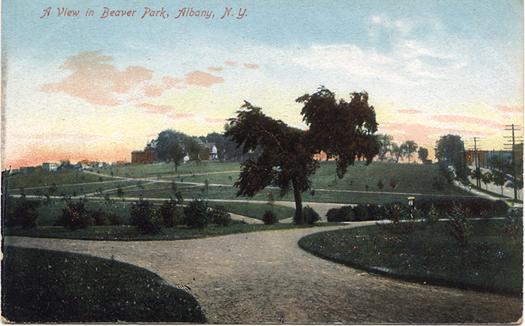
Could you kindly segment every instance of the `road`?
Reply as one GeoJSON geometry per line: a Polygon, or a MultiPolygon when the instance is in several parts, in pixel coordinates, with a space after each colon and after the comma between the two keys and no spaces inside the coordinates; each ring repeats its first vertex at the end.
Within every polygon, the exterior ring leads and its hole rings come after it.
{"type": "MultiPolygon", "coordinates": [[[[399,281],[363,272],[318,258],[300,249],[297,243],[302,236],[327,229],[309,228],[296,230],[239,234],[205,239],[170,241],[118,242],[69,240],[8,237],[4,238],[5,250],[13,246],[59,250],[111,258],[146,268],[158,274],[172,285],[188,287],[200,304],[210,322],[223,324],[236,323],[252,324],[257,323],[320,323],[324,324],[345,323],[360,324],[399,323],[403,324],[454,323],[506,323],[518,321],[522,314],[523,301],[519,298],[399,281]]],[[[331,227],[330,229],[360,225],[374,222],[357,222],[347,226],[331,227]]]]}

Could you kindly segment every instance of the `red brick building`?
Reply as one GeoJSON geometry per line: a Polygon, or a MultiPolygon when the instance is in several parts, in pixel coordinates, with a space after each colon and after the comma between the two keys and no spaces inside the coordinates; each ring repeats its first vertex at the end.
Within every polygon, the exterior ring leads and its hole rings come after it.
{"type": "Polygon", "coordinates": [[[134,151],[131,153],[132,157],[131,162],[133,164],[151,164],[155,162],[155,150],[153,149],[147,149],[143,151],[134,151]]]}

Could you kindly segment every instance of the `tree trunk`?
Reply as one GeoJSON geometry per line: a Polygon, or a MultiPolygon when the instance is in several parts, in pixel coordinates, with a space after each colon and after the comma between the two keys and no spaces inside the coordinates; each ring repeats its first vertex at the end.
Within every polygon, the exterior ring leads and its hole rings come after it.
{"type": "Polygon", "coordinates": [[[292,183],[293,184],[294,196],[296,207],[294,219],[294,224],[304,224],[304,219],[302,213],[302,195],[299,189],[298,188],[297,181],[294,179],[292,183]]]}

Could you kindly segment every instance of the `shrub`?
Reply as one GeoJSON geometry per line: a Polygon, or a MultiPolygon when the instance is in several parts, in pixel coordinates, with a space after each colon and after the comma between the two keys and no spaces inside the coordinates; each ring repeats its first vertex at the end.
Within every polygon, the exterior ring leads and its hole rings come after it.
{"type": "MultiPolygon", "coordinates": [[[[36,221],[38,217],[38,213],[36,209],[37,204],[36,202],[32,202],[24,198],[22,198],[18,203],[12,210],[8,209],[9,214],[7,214],[9,222],[8,221],[9,226],[21,226],[24,228],[32,228],[37,226],[36,221]]],[[[10,203],[14,202],[11,199],[10,203]]]]}
{"type": "Polygon", "coordinates": [[[509,207],[509,206],[505,201],[501,200],[498,200],[493,203],[493,210],[495,214],[499,215],[504,216],[507,214],[509,207]]]}
{"type": "Polygon", "coordinates": [[[107,218],[111,226],[112,225],[120,225],[121,223],[120,218],[121,217],[116,214],[113,213],[107,214],[107,218]]]}
{"type": "Polygon", "coordinates": [[[158,213],[150,202],[141,198],[137,203],[133,203],[131,207],[130,221],[133,226],[147,234],[155,234],[161,232],[162,226],[162,220],[158,213]]]}
{"type": "Polygon", "coordinates": [[[330,209],[327,213],[327,218],[328,222],[334,222],[353,221],[354,219],[354,214],[353,210],[351,206],[342,206],[344,207],[330,209]]]}
{"type": "Polygon", "coordinates": [[[184,214],[183,223],[191,228],[203,228],[208,225],[209,220],[209,216],[206,203],[204,201],[196,199],[190,203],[190,205],[184,208],[184,214]]]}
{"type": "Polygon", "coordinates": [[[84,202],[79,201],[75,203],[71,202],[62,210],[62,214],[56,221],[55,225],[59,226],[63,226],[71,230],[82,229],[92,225],[93,222],[88,212],[85,207],[84,202]]]}
{"type": "Polygon", "coordinates": [[[363,205],[356,205],[353,209],[354,217],[356,221],[366,221],[369,219],[367,207],[363,205]]]}
{"type": "Polygon", "coordinates": [[[178,201],[172,199],[169,201],[164,202],[160,209],[160,216],[164,227],[172,227],[183,224],[183,215],[181,211],[177,207],[178,201]]]}
{"type": "Polygon", "coordinates": [[[455,238],[459,246],[464,246],[468,243],[468,239],[470,231],[471,225],[468,219],[467,220],[468,211],[460,206],[459,205],[455,205],[451,214],[447,214],[447,218],[450,220],[447,226],[447,229],[451,235],[455,238]]]}
{"type": "Polygon", "coordinates": [[[271,225],[279,222],[278,221],[278,220],[275,213],[271,211],[267,211],[263,216],[263,223],[266,225],[271,225]]]}
{"type": "Polygon", "coordinates": [[[225,206],[220,205],[213,209],[209,212],[211,220],[212,223],[215,224],[226,227],[230,225],[232,221],[231,216],[226,210],[225,206]]]}
{"type": "Polygon", "coordinates": [[[98,210],[96,211],[92,211],[90,214],[90,216],[94,223],[94,225],[109,225],[110,223],[106,216],[106,214],[98,210]]]}
{"type": "Polygon", "coordinates": [[[370,220],[378,220],[382,218],[381,211],[380,207],[378,205],[374,204],[371,204],[367,206],[368,216],[370,220]]]}
{"type": "Polygon", "coordinates": [[[321,218],[317,212],[311,207],[310,206],[306,206],[303,210],[303,216],[304,220],[307,224],[312,225],[316,222],[321,220],[321,218]]]}

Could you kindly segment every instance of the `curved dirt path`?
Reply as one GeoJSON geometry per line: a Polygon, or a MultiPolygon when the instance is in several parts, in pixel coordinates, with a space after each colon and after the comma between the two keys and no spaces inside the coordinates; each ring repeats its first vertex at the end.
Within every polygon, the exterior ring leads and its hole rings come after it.
{"type": "Polygon", "coordinates": [[[131,242],[121,242],[66,240],[11,237],[4,238],[5,250],[10,246],[41,248],[87,254],[110,258],[144,267],[158,274],[171,284],[190,287],[188,292],[195,296],[203,309],[210,323],[322,323],[326,324],[341,323],[481,323],[516,322],[521,318],[523,304],[520,298],[416,284],[380,277],[320,259],[300,249],[297,244],[301,236],[330,229],[325,227],[297,230],[241,234],[195,240],[131,242]]]}

